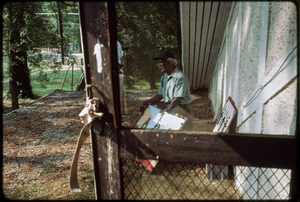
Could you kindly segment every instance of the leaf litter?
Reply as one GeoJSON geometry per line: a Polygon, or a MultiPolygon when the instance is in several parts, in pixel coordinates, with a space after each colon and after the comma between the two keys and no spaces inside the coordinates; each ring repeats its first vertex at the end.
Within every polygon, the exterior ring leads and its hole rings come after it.
{"type": "MultiPolygon", "coordinates": [[[[66,91],[54,91],[54,92],[3,116],[3,191],[5,198],[9,199],[44,200],[72,200],[76,199],[87,200],[95,200],[91,144],[89,137],[81,149],[78,164],[78,176],[79,184],[82,188],[82,192],[78,193],[71,193],[69,186],[69,170],[76,147],[79,133],[83,125],[78,115],[85,106],[86,95],[84,91],[77,92],[79,96],[70,98],[65,96],[60,96],[66,91]]],[[[206,92],[199,92],[192,95],[192,102],[190,105],[191,113],[193,116],[194,130],[207,131],[212,132],[214,124],[214,119],[211,107],[211,103],[206,92]]],[[[153,96],[158,90],[124,90],[122,102],[122,122],[134,120],[138,117],[138,103],[153,96]]]]}

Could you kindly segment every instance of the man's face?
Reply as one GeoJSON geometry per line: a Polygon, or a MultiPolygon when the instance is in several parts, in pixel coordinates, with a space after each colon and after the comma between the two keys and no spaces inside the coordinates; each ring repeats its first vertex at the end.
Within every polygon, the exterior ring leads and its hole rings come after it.
{"type": "Polygon", "coordinates": [[[158,60],[157,61],[157,65],[159,69],[162,74],[164,73],[168,73],[168,75],[171,70],[172,69],[170,63],[165,59],[160,59],[158,60]]]}

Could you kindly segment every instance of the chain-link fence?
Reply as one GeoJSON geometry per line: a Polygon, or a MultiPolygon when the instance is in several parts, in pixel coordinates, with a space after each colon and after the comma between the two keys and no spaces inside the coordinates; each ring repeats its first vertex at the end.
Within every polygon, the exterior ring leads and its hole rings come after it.
{"type": "Polygon", "coordinates": [[[215,200],[250,199],[265,199],[269,200],[278,199],[288,199],[289,195],[291,174],[291,170],[251,167],[233,166],[231,167],[205,164],[159,161],[151,173],[146,169],[147,165],[141,163],[135,160],[127,158],[122,158],[123,176],[124,199],[129,200],[163,200],[167,199],[178,200],[215,200]]]}

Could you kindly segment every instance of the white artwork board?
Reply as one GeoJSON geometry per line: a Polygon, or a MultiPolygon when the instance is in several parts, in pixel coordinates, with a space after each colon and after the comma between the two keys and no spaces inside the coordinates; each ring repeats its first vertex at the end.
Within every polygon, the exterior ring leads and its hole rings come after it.
{"type": "Polygon", "coordinates": [[[177,130],[181,129],[183,125],[184,125],[188,118],[184,116],[170,112],[166,112],[162,110],[151,105],[149,105],[143,114],[137,122],[135,128],[152,129],[156,126],[159,125],[159,129],[167,130],[171,129],[172,130],[177,130]],[[144,126],[145,127],[142,126],[146,123],[146,127],[144,126]]]}
{"type": "Polygon", "coordinates": [[[213,130],[213,132],[227,132],[230,125],[233,119],[236,115],[237,111],[237,109],[233,101],[230,96],[229,96],[224,106],[213,130]]]}

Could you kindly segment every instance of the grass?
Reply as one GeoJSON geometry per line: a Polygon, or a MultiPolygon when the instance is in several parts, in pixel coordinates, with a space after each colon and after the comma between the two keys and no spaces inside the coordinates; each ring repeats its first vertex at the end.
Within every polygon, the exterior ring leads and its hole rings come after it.
{"type": "MultiPolygon", "coordinates": [[[[38,81],[37,79],[38,75],[32,75],[31,78],[31,84],[33,91],[34,94],[39,97],[44,96],[51,93],[57,89],[61,89],[66,72],[64,69],[63,71],[59,71],[57,75],[51,72],[46,72],[48,79],[49,77],[49,81],[46,85],[46,89],[42,87],[42,82],[38,81]]],[[[128,76],[133,84],[130,85],[125,82],[124,83],[123,89],[126,90],[148,90],[150,85],[149,84],[145,79],[137,78],[131,77],[133,76],[128,76]]],[[[68,91],[72,90],[71,86],[72,78],[72,72],[73,71],[69,70],[63,87],[62,90],[68,91]]],[[[74,70],[73,73],[73,90],[76,90],[76,86],[80,77],[82,73],[81,70],[74,70]]],[[[3,95],[7,92],[9,83],[5,82],[4,84],[3,82],[3,95]]],[[[160,82],[156,82],[156,86],[160,86],[159,85],[160,82]]]]}
{"type": "MultiPolygon", "coordinates": [[[[57,89],[61,89],[62,85],[66,72],[67,71],[59,71],[57,75],[51,72],[47,72],[47,77],[49,78],[49,82],[46,84],[46,88],[42,88],[42,82],[37,80],[38,76],[39,75],[32,75],[31,78],[31,84],[33,92],[35,95],[40,97],[51,93],[57,89]]],[[[68,71],[67,77],[62,90],[70,91],[71,89],[72,71],[68,71]]],[[[74,70],[73,75],[73,90],[76,90],[76,86],[79,78],[81,74],[81,70],[74,70]]],[[[3,95],[7,92],[9,83],[7,83],[9,82],[3,83],[3,95]]]]}
{"type": "MultiPolygon", "coordinates": [[[[46,72],[48,79],[49,77],[49,82],[43,88],[42,82],[37,79],[39,75],[31,75],[31,84],[33,92],[35,96],[33,99],[19,99],[19,106],[21,107],[29,103],[33,102],[33,101],[51,93],[58,89],[62,89],[62,90],[67,91],[75,90],[80,77],[82,73],[81,70],[73,70],[73,88],[71,88],[72,80],[72,71],[70,70],[68,71],[65,82],[62,88],[62,85],[66,74],[66,70],[61,70],[56,74],[51,71],[46,72]]],[[[148,82],[144,79],[139,78],[135,78],[131,76],[125,76],[123,90],[148,90],[150,86],[148,82]]],[[[11,100],[3,100],[3,115],[11,111],[11,100]]],[[[3,96],[7,92],[9,84],[7,81],[3,85],[3,96]]],[[[8,79],[7,72],[4,68],[3,75],[3,80],[8,79]]],[[[156,86],[159,86],[160,82],[156,82],[156,86]]]]}
{"type": "MultiPolygon", "coordinates": [[[[46,88],[42,87],[42,82],[37,80],[38,75],[31,75],[31,84],[34,95],[34,99],[19,99],[19,106],[21,107],[34,101],[44,96],[49,94],[58,89],[61,89],[66,72],[64,69],[63,71],[59,71],[57,75],[52,72],[46,72],[48,79],[49,77],[49,81],[50,82],[46,83],[46,88]]],[[[71,89],[72,71],[69,70],[63,87],[62,90],[69,91],[71,91],[71,89]]],[[[73,73],[73,90],[76,90],[76,86],[81,75],[81,70],[74,70],[73,73]]],[[[3,102],[3,115],[12,111],[11,106],[11,100],[8,100],[4,99],[3,102]]],[[[7,92],[9,84],[10,83],[7,82],[3,83],[3,97],[6,92],[7,92]]],[[[4,77],[5,79],[5,74],[4,77]]]]}

